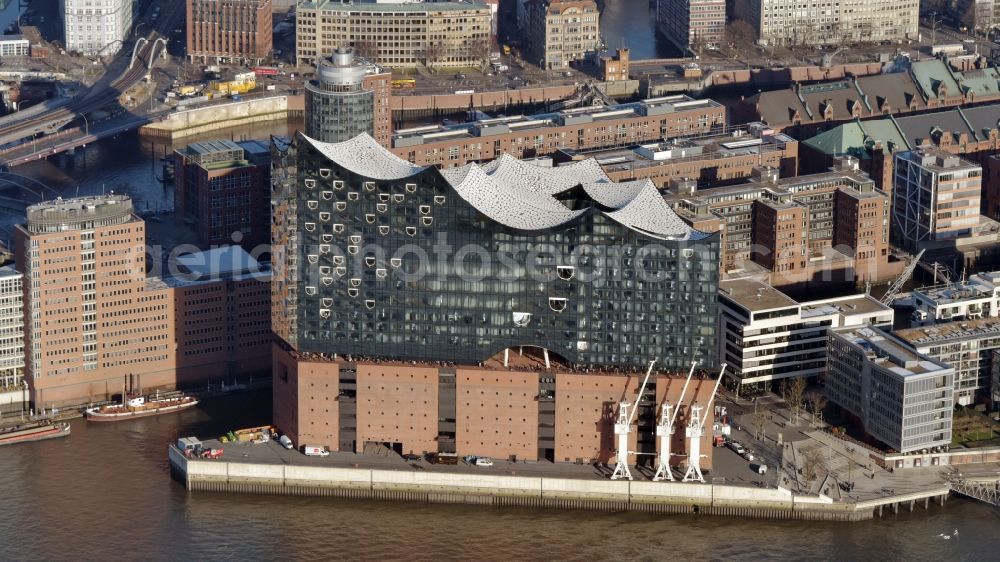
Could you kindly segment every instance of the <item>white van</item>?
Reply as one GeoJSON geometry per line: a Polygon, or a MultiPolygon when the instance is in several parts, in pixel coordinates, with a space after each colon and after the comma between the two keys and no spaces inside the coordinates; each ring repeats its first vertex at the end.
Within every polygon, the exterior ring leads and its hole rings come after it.
{"type": "Polygon", "coordinates": [[[307,456],[313,456],[326,457],[330,455],[330,452],[323,447],[319,446],[307,445],[303,445],[303,453],[307,456]]]}

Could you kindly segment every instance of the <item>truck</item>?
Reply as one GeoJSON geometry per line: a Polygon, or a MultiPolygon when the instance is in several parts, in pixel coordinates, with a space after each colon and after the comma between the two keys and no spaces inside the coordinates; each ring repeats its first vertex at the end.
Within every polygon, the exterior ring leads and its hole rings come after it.
{"type": "Polygon", "coordinates": [[[179,450],[186,455],[196,452],[202,448],[202,444],[200,440],[195,437],[186,437],[182,438],[179,438],[176,445],[179,450]]]}
{"type": "Polygon", "coordinates": [[[326,447],[311,445],[304,445],[302,448],[303,455],[310,456],[326,457],[330,455],[329,451],[324,448],[326,447]]]}

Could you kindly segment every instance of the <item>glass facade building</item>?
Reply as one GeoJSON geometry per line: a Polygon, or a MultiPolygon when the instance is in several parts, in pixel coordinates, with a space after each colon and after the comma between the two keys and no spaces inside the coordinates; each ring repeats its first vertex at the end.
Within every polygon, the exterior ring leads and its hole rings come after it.
{"type": "Polygon", "coordinates": [[[493,162],[443,171],[415,166],[392,155],[365,134],[343,143],[327,144],[299,135],[289,158],[287,145],[276,163],[297,167],[297,173],[275,173],[275,247],[274,324],[276,333],[299,352],[401,360],[477,363],[517,346],[541,347],[577,368],[637,367],[657,357],[661,368],[684,370],[694,361],[709,369],[715,365],[719,237],[692,230],[672,212],[650,181],[611,183],[594,160],[548,169],[505,156],[493,162]]]}
{"type": "Polygon", "coordinates": [[[363,132],[374,136],[375,110],[375,92],[370,88],[365,88],[364,79],[371,70],[371,65],[355,60],[352,52],[347,50],[337,50],[330,59],[322,61],[317,67],[316,79],[307,82],[305,94],[306,134],[324,142],[343,142],[363,132]]]}

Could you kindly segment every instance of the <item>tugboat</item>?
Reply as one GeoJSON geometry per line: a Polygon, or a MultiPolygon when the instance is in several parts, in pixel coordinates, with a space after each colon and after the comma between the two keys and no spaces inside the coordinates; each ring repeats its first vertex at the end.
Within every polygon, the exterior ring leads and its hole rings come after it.
{"type": "Polygon", "coordinates": [[[47,421],[30,422],[6,428],[0,429],[0,446],[5,445],[30,442],[68,436],[71,431],[71,425],[67,422],[63,422],[55,423],[47,421]]]}
{"type": "Polygon", "coordinates": [[[91,421],[103,422],[116,421],[123,421],[136,418],[160,415],[178,412],[193,407],[199,403],[196,398],[177,393],[172,393],[161,397],[158,392],[156,396],[150,397],[142,396],[126,399],[123,393],[123,403],[89,408],[85,410],[86,418],[91,421]]]}

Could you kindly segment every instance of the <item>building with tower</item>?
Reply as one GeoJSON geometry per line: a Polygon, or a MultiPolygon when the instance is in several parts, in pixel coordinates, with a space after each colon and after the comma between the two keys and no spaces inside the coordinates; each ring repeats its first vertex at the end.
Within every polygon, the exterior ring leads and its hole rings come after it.
{"type": "Polygon", "coordinates": [[[321,59],[317,65],[315,79],[308,81],[305,89],[306,135],[324,142],[343,142],[365,132],[384,146],[389,146],[391,131],[391,74],[378,66],[355,56],[351,48],[337,48],[330,58],[321,59]]]}
{"type": "MultiPolygon", "coordinates": [[[[276,424],[295,440],[356,452],[375,442],[408,452],[453,452],[548,460],[607,459],[612,454],[614,410],[625,395],[638,392],[638,375],[653,357],[664,375],[687,371],[693,361],[706,370],[715,367],[718,236],[695,231],[678,218],[649,180],[613,183],[593,159],[558,167],[541,166],[505,155],[492,162],[444,170],[419,166],[396,157],[365,134],[341,143],[324,143],[300,134],[291,144],[275,143],[272,325],[278,340],[274,350],[274,404],[276,424]]],[[[639,413],[654,426],[655,406],[639,413]]]]}

